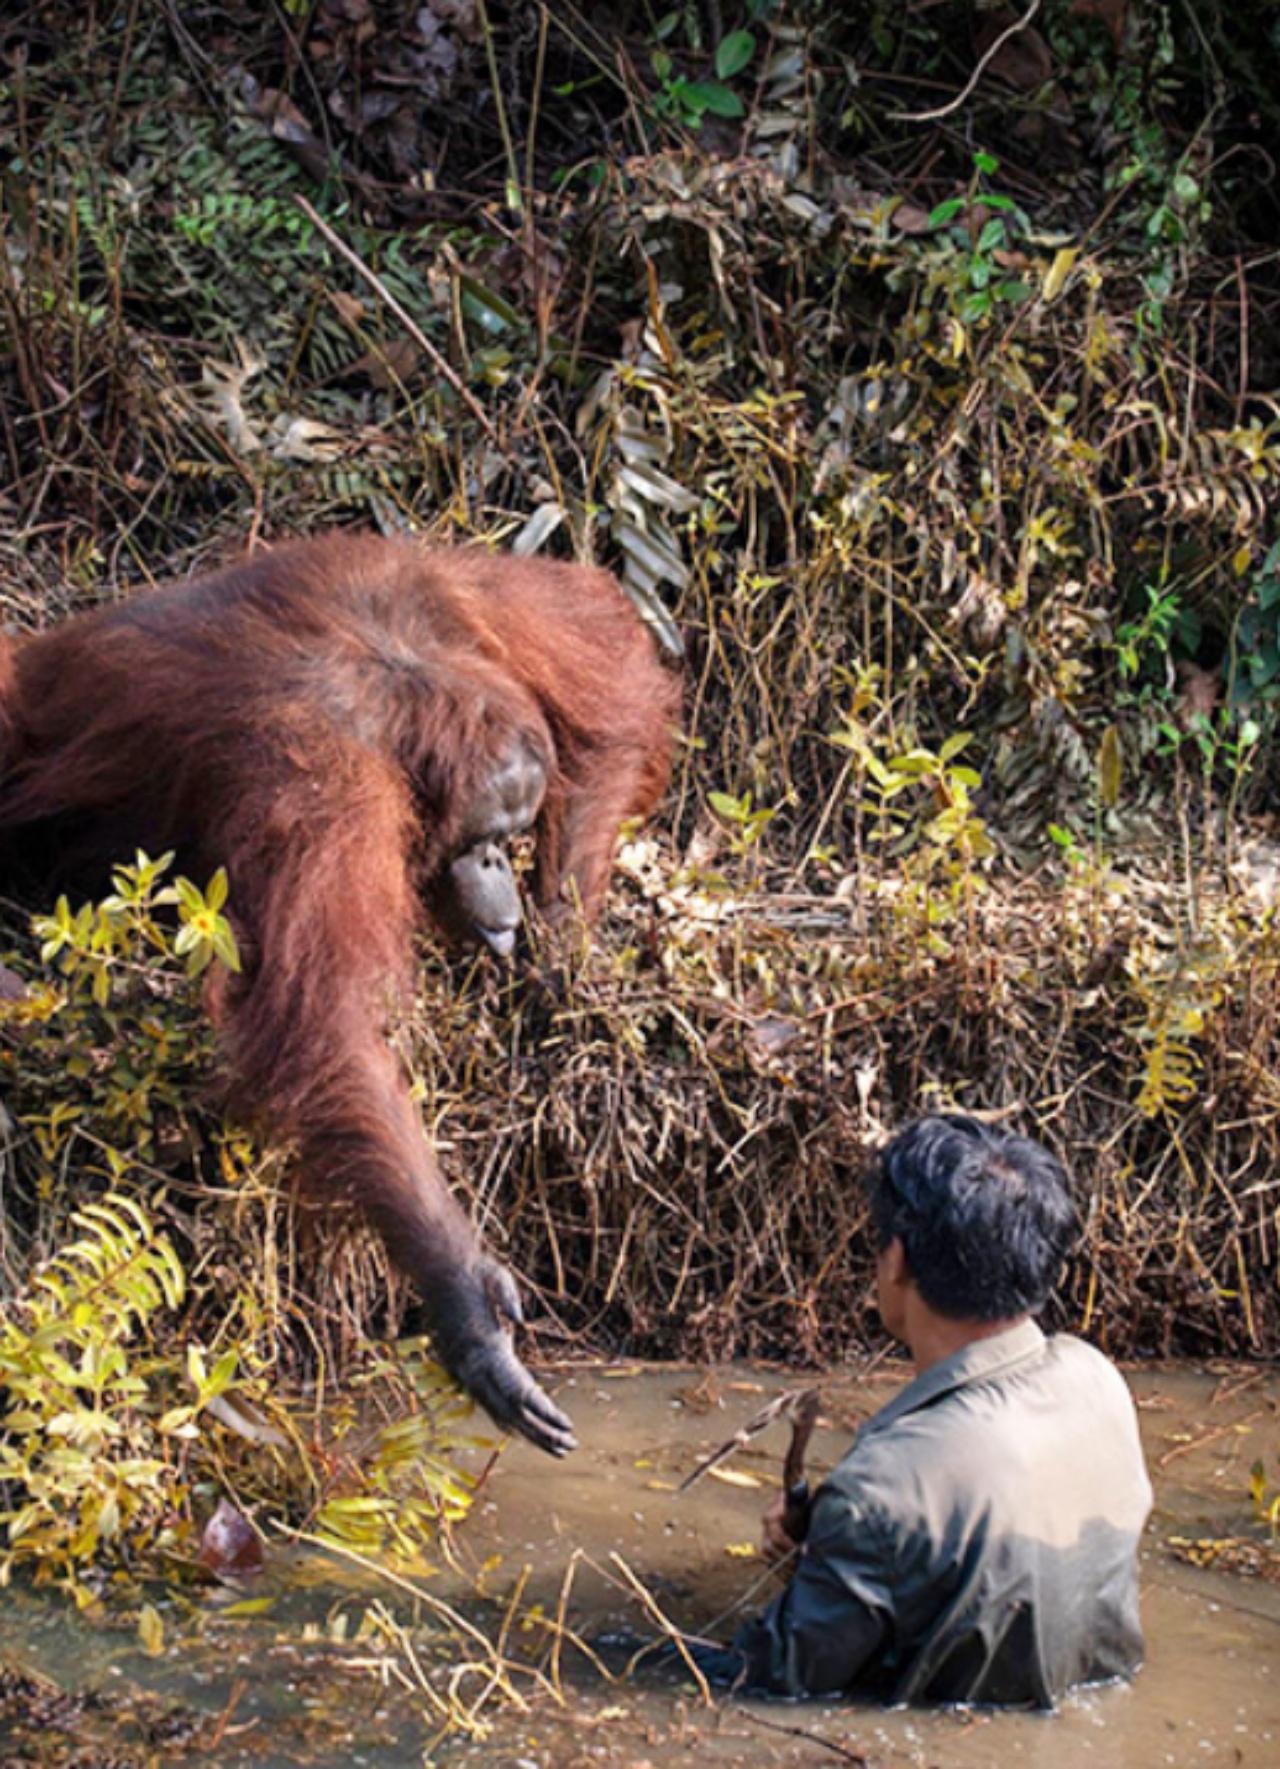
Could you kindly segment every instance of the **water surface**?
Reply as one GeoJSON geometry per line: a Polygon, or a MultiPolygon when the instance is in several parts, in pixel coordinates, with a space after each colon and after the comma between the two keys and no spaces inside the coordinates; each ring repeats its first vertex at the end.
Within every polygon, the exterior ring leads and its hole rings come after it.
{"type": "MultiPolygon", "coordinates": [[[[82,1615],[52,1594],[11,1591],[0,1598],[0,1662],[52,1678],[62,1691],[121,1695],[123,1711],[74,1710],[33,1737],[0,1695],[0,1744],[27,1763],[68,1764],[76,1746],[107,1739],[129,1759],[169,1764],[212,1754],[225,1769],[372,1764],[407,1769],[432,1745],[434,1761],[530,1769],[671,1769],[688,1764],[917,1766],[921,1769],[1225,1764],[1274,1769],[1280,1762],[1280,1584],[1184,1563],[1171,1543],[1253,1533],[1248,1471],[1259,1456],[1280,1474],[1280,1378],[1238,1367],[1144,1369],[1131,1375],[1157,1498],[1143,1554],[1144,1618],[1150,1657],[1134,1686],[1078,1694],[1056,1715],[885,1712],[854,1706],[726,1701],[708,1709],[690,1682],[652,1671],[612,1681],[571,1643],[658,1633],[653,1606],[672,1624],[725,1638],[776,1589],[776,1576],[752,1556],[759,1512],[776,1487],[788,1430],[775,1424],[683,1495],[678,1482],[776,1393],[811,1378],[735,1366],[717,1370],[579,1369],[556,1390],[577,1421],[583,1448],[560,1465],[517,1443],[504,1451],[458,1540],[459,1568],[431,1579],[425,1588],[494,1638],[504,1628],[504,1656],[539,1663],[543,1682],[515,1674],[528,1709],[493,1701],[481,1709],[484,1738],[441,1737],[417,1678],[470,1710],[494,1671],[480,1647],[468,1658],[397,1583],[320,1553],[279,1553],[254,1595],[266,1608],[230,1613],[224,1594],[152,1593],[165,1625],[164,1652],[149,1658],[139,1643],[135,1613],[103,1606],[82,1615]],[[553,1662],[546,1645],[558,1623],[563,1646],[553,1662]],[[380,1610],[392,1618],[391,1634],[370,1628],[380,1610]]],[[[903,1368],[881,1368],[863,1382],[852,1373],[830,1377],[809,1460],[816,1474],[842,1454],[857,1423],[907,1378],[903,1368]]],[[[627,1658],[617,1645],[603,1652],[614,1678],[627,1658]]]]}

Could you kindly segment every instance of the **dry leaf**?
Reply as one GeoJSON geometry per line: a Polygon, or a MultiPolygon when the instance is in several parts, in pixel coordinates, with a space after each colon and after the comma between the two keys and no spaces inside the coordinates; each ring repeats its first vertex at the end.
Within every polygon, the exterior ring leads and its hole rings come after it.
{"type": "Polygon", "coordinates": [[[204,1529],[197,1562],[219,1578],[234,1578],[254,1575],[262,1570],[264,1562],[262,1545],[257,1533],[245,1517],[224,1497],[220,1501],[204,1529]]]}
{"type": "Polygon", "coordinates": [[[747,1472],[728,1468],[712,1468],[708,1471],[708,1477],[734,1487],[758,1489],[764,1484],[760,1478],[747,1472]]]}

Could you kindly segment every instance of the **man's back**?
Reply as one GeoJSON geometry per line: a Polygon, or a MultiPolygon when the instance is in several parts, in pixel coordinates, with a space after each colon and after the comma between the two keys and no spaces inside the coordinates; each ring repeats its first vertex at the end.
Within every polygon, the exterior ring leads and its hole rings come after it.
{"type": "Polygon", "coordinates": [[[1141,1658],[1135,1553],[1151,1500],[1132,1402],[1118,1372],[1098,1352],[1070,1337],[1046,1340],[1034,1322],[1024,1321],[937,1363],[864,1426],[853,1448],[816,1494],[810,1532],[791,1586],[735,1643],[748,1657],[751,1685],[793,1694],[861,1693],[893,1701],[1051,1704],[1068,1686],[1132,1672],[1141,1658]]]}

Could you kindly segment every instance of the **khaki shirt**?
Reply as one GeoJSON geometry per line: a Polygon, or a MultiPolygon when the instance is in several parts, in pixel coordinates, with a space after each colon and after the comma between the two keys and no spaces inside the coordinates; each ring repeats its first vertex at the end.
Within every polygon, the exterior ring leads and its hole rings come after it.
{"type": "Polygon", "coordinates": [[[1048,1339],[1028,1320],[973,1344],[927,1371],[864,1425],[853,1447],[815,1494],[808,1537],[787,1590],[734,1641],[749,1663],[745,1686],[788,1695],[861,1694],[896,1703],[975,1702],[1050,1706],[1069,1686],[1133,1673],[1144,1651],[1138,1616],[1137,1547],[1152,1502],[1131,1397],[1119,1372],[1097,1351],[1067,1335],[1048,1339]]]}

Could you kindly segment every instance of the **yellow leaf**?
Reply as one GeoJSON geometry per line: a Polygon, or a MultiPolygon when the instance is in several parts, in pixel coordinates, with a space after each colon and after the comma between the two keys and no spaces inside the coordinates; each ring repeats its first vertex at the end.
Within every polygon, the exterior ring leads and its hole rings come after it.
{"type": "Polygon", "coordinates": [[[756,1557],[757,1550],[754,1544],[749,1543],[734,1543],[726,1544],[725,1552],[729,1557],[748,1559],[756,1557]]]}
{"type": "Polygon", "coordinates": [[[1255,1507],[1261,1507],[1265,1498],[1267,1487],[1267,1480],[1264,1462],[1260,1458],[1252,1467],[1249,1488],[1250,1497],[1255,1507]]]}
{"type": "Polygon", "coordinates": [[[219,1609],[220,1617],[240,1617],[258,1615],[269,1611],[276,1603],[275,1596],[269,1596],[241,1600],[219,1609]]]}
{"type": "Polygon", "coordinates": [[[742,1488],[760,1488],[763,1484],[760,1478],[747,1472],[726,1468],[714,1468],[709,1471],[709,1477],[725,1484],[742,1488]]]}
{"type": "Polygon", "coordinates": [[[1078,248],[1064,247],[1057,252],[1051,265],[1044,278],[1042,290],[1042,297],[1046,305],[1055,300],[1061,291],[1078,255],[1078,248]]]}
{"type": "Polygon", "coordinates": [[[139,1642],[147,1656],[158,1657],[163,1655],[165,1645],[164,1624],[154,1605],[144,1604],[139,1614],[138,1625],[139,1642]]]}

